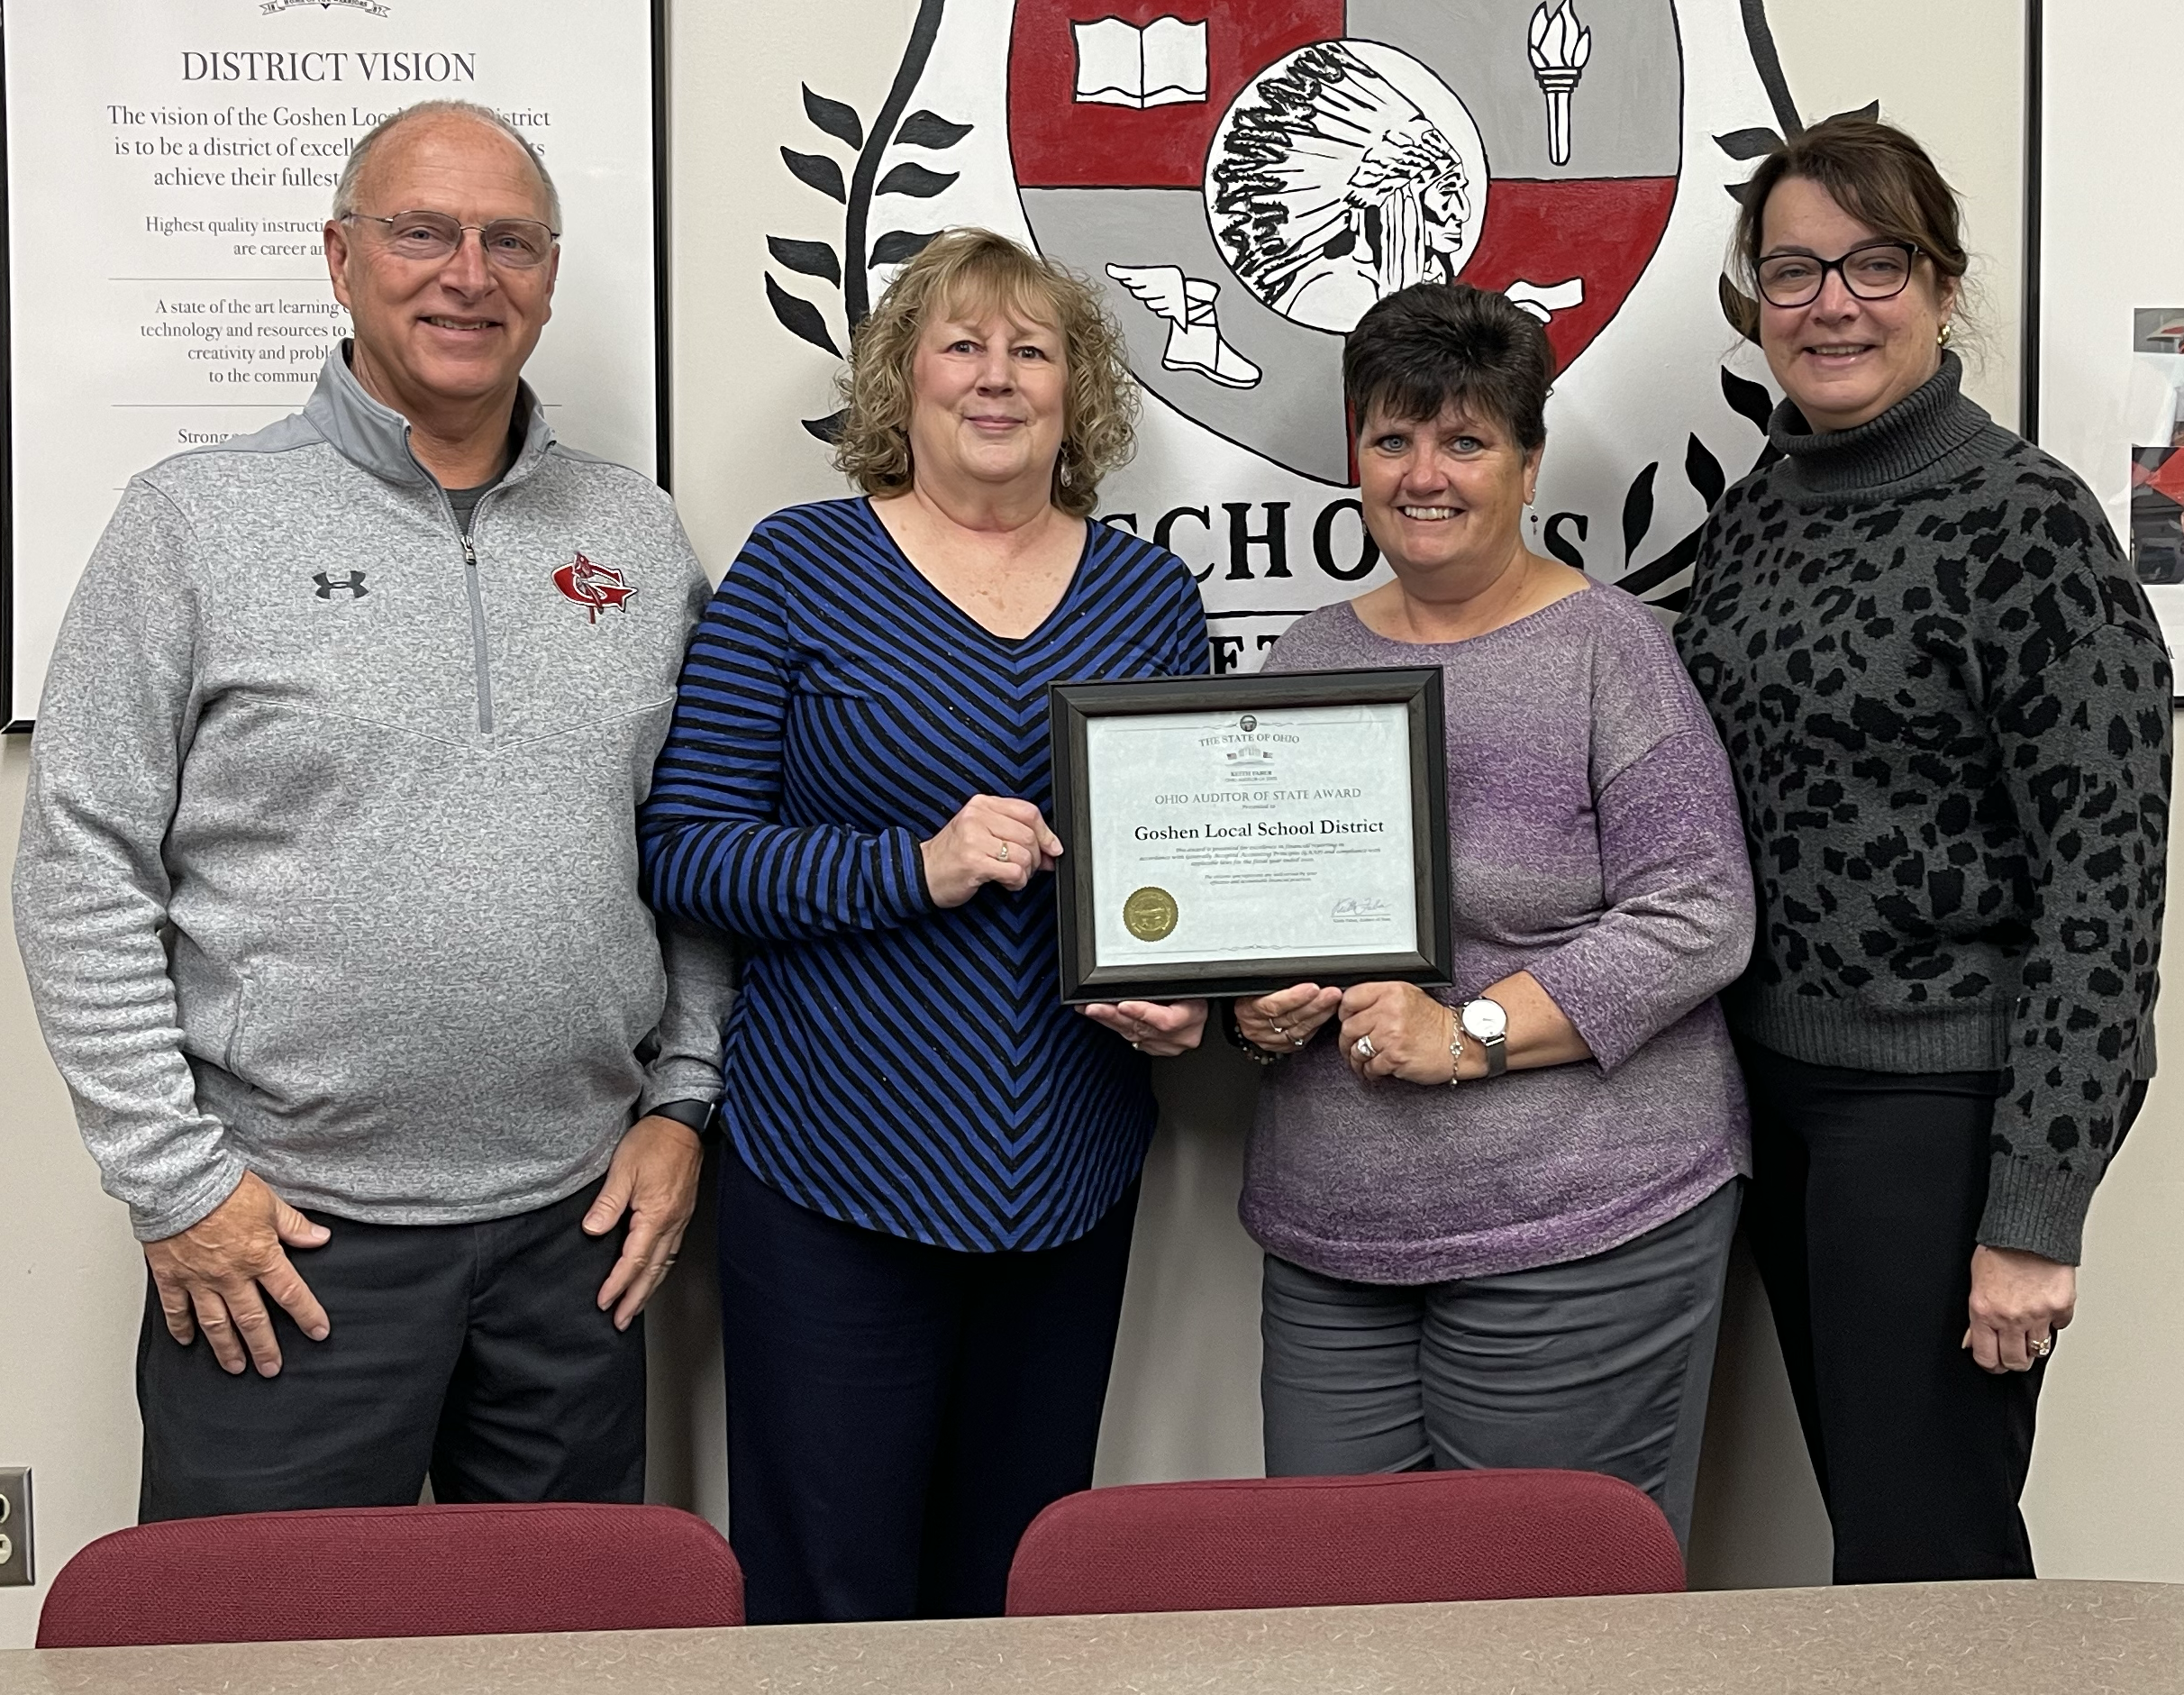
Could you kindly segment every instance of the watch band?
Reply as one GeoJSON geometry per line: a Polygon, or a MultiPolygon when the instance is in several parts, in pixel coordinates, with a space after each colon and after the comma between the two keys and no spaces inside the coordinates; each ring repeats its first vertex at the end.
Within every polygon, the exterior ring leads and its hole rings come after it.
{"type": "Polygon", "coordinates": [[[664,1116],[682,1124],[697,1135],[702,1143],[709,1144],[723,1138],[715,1103],[692,1098],[667,1102],[653,1107],[646,1116],[664,1116]]]}

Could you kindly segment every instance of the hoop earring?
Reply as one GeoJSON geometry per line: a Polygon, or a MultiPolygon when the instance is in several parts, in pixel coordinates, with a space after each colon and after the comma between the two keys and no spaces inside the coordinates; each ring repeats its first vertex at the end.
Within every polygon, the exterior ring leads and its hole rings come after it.
{"type": "Polygon", "coordinates": [[[1937,333],[1936,344],[1944,350],[1950,347],[1953,339],[1953,325],[1945,320],[1941,325],[1937,333]]]}

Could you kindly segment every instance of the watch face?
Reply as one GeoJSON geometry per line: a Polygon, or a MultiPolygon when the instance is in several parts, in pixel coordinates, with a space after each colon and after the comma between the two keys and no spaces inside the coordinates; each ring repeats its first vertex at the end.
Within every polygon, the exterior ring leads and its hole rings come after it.
{"type": "Polygon", "coordinates": [[[1499,1004],[1488,999],[1474,999],[1465,1005],[1461,1017],[1465,1034],[1482,1043],[1505,1036],[1506,1025],[1506,1013],[1499,1004]]]}

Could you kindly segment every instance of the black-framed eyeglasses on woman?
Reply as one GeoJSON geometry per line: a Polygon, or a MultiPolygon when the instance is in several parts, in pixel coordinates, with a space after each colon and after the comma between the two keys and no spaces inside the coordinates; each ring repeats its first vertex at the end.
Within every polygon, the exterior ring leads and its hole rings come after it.
{"type": "Polygon", "coordinates": [[[1875,241],[1860,245],[1834,260],[1824,260],[1808,253],[1781,253],[1761,259],[1756,268],[1756,279],[1763,298],[1778,307],[1802,307],[1818,298],[1830,271],[1839,274],[1850,294],[1862,300],[1876,301],[1895,297],[1907,287],[1920,248],[1908,241],[1875,241]]]}
{"type": "Polygon", "coordinates": [[[385,216],[351,212],[341,214],[343,221],[367,222],[385,226],[382,242],[387,251],[400,259],[431,262],[445,260],[459,250],[465,232],[478,231],[486,260],[496,267],[515,269],[533,269],[546,261],[560,234],[541,221],[521,218],[498,219],[482,226],[466,225],[449,214],[425,210],[411,210],[385,216]]]}

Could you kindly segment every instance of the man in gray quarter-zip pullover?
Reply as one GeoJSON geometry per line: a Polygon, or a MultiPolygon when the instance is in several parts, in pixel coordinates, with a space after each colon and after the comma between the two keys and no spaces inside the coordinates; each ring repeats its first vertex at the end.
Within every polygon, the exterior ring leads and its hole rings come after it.
{"type": "Polygon", "coordinates": [[[558,445],[520,372],[548,315],[559,253],[557,198],[534,152],[488,112],[441,102],[389,119],[351,155],[325,235],[335,290],[356,325],[303,411],[254,434],[171,459],[132,480],[84,575],[59,633],[39,720],[14,893],[17,932],[43,1029],[108,1190],[127,1203],[151,1272],[137,1368],[145,1432],[142,1517],[414,1501],[429,1472],[440,1499],[642,1499],[644,1421],[641,1309],[671,1264],[692,1207],[731,978],[717,941],[656,926],[639,898],[635,825],[705,582],[666,497],[647,478],[558,445]]]}

